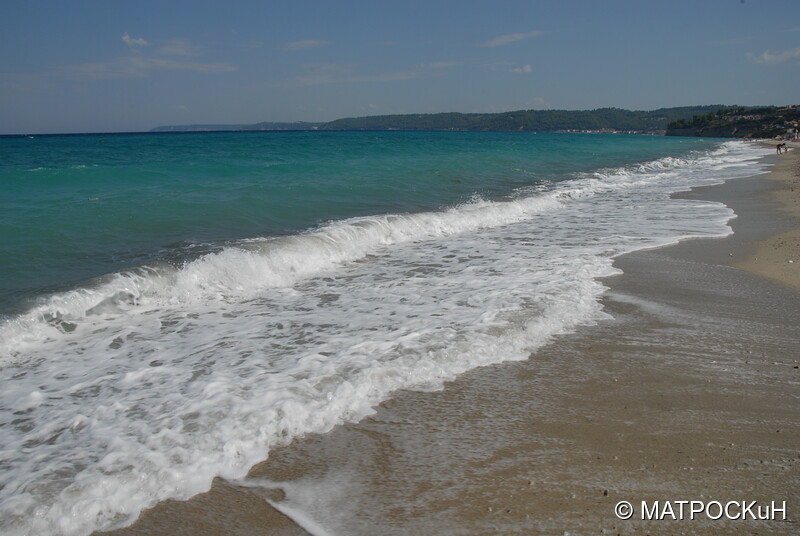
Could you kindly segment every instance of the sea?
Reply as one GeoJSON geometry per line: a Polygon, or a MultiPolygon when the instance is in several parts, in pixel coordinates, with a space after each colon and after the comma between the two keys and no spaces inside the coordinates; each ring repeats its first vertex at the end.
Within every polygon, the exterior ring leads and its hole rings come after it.
{"type": "Polygon", "coordinates": [[[743,141],[610,134],[434,132],[319,132],[313,131],[0,137],[0,534],[79,536],[132,523],[143,510],[165,499],[185,499],[207,490],[216,476],[237,482],[276,448],[309,433],[323,433],[342,423],[359,421],[399,390],[436,390],[468,369],[505,361],[535,359],[538,347],[606,317],[600,301],[617,255],[697,237],[726,236],[735,213],[720,203],[671,198],[672,193],[766,172],[765,147],[743,141]]]}

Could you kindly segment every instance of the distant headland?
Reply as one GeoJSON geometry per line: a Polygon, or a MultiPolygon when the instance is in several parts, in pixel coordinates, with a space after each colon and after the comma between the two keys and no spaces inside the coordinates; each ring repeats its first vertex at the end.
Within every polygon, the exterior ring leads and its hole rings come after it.
{"type": "Polygon", "coordinates": [[[523,110],[500,113],[461,113],[405,114],[345,118],[327,122],[263,122],[251,124],[205,124],[162,126],[152,129],[151,132],[265,131],[505,131],[625,133],[659,135],[750,138],[768,138],[796,132],[800,115],[796,106],[782,107],[752,107],[713,105],[665,108],[651,111],[634,111],[616,108],[603,108],[592,110],[523,110]]]}
{"type": "Polygon", "coordinates": [[[724,107],[714,112],[693,115],[692,119],[680,119],[670,123],[665,135],[678,136],[694,136],[736,138],[764,138],[787,137],[796,138],[800,132],[800,111],[796,105],[782,107],[744,107],[738,106],[724,107]]]}

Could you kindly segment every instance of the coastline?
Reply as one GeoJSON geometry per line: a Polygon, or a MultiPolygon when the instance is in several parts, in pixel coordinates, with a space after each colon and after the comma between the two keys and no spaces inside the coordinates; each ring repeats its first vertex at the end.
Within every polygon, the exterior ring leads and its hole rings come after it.
{"type": "MultiPolygon", "coordinates": [[[[614,318],[561,337],[532,355],[529,360],[474,369],[434,393],[402,392],[379,406],[375,415],[320,436],[309,436],[270,454],[270,459],[252,469],[251,478],[274,483],[266,497],[278,506],[312,511],[335,534],[464,534],[643,533],[676,534],[688,531],[700,534],[735,533],[741,529],[787,535],[797,530],[800,482],[797,446],[800,442],[797,356],[791,353],[799,337],[800,293],[741,271],[739,267],[776,280],[769,270],[788,250],[781,233],[797,233],[797,223],[774,208],[776,187],[761,176],[688,192],[682,196],[722,200],[737,212],[732,237],[683,241],[675,246],[636,252],[615,259],[625,274],[608,278],[604,307],[614,318]],[[620,500],[729,500],[788,501],[788,520],[776,522],[692,521],[620,521],[612,510],[620,500]]],[[[167,501],[144,513],[135,525],[109,534],[245,534],[268,530],[270,534],[308,534],[263,501],[257,490],[217,480],[210,491],[185,502],[167,501]]],[[[768,177],[792,182],[799,161],[795,150],[783,155],[768,177]]]]}

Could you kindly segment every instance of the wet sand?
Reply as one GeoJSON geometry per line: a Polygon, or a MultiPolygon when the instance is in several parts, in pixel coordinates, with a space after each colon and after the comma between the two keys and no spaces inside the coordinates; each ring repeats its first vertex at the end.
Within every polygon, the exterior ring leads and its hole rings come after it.
{"type": "Polygon", "coordinates": [[[247,484],[216,481],[211,491],[184,502],[168,501],[143,514],[135,525],[112,534],[308,534],[264,500],[287,512],[302,511],[319,524],[311,532],[341,535],[496,534],[795,534],[800,532],[800,293],[798,287],[797,243],[798,221],[780,203],[799,205],[793,191],[800,161],[794,151],[782,156],[773,174],[688,192],[683,197],[722,200],[737,212],[732,237],[692,240],[671,247],[638,252],[615,259],[625,274],[605,279],[609,289],[602,300],[610,318],[556,339],[524,361],[471,370],[435,393],[401,392],[360,423],[338,427],[328,434],[308,436],[270,454],[269,460],[253,468],[247,484]],[[640,502],[653,500],[786,503],[786,517],[771,521],[711,520],[702,513],[694,520],[640,520],[640,502]],[[614,505],[623,500],[634,504],[635,516],[626,522],[615,516],[614,505]]]}

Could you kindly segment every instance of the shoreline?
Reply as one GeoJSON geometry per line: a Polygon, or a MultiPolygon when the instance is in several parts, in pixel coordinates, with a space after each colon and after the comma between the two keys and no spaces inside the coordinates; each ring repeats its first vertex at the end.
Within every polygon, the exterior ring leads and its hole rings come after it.
{"type": "Polygon", "coordinates": [[[251,534],[257,531],[289,535],[309,534],[263,500],[268,499],[280,507],[309,511],[335,534],[451,534],[660,533],[734,534],[741,529],[787,535],[796,531],[800,501],[798,364],[791,348],[800,338],[800,293],[746,273],[741,268],[769,278],[787,248],[783,234],[800,233],[796,220],[775,208],[775,196],[787,200],[785,192],[761,177],[784,181],[791,190],[799,161],[793,148],[765,175],[686,192],[680,196],[724,201],[738,213],[728,238],[686,240],[673,246],[631,253],[614,259],[624,274],[607,278],[603,305],[613,318],[557,338],[523,362],[504,363],[471,370],[433,393],[403,391],[377,408],[377,413],[357,423],[340,426],[324,435],[305,437],[273,452],[250,472],[250,479],[272,483],[266,492],[216,479],[210,491],[183,502],[169,500],[143,513],[133,526],[101,534],[251,534]],[[729,500],[788,501],[788,520],[775,522],[691,521],[620,521],[612,510],[620,500],[729,500]]]}

